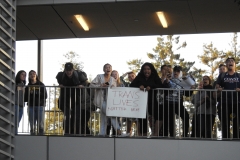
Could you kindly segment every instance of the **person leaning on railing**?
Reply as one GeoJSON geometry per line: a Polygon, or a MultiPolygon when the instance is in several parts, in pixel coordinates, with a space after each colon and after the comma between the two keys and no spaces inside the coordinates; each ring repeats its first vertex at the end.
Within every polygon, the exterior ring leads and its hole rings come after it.
{"type": "MultiPolygon", "coordinates": [[[[152,115],[153,111],[153,109],[156,110],[157,104],[157,99],[152,92],[154,92],[151,90],[158,88],[165,88],[165,86],[162,82],[156,70],[152,64],[147,62],[143,64],[140,71],[136,77],[129,86],[132,87],[140,88],[140,90],[149,92],[148,93],[148,98],[147,111],[148,111],[145,119],[141,120],[139,120],[140,124],[140,133],[143,135],[147,135],[148,129],[148,115],[152,115]],[[154,98],[154,103],[153,101],[154,98]]],[[[169,83],[168,81],[167,83],[169,83]]]]}
{"type": "Polygon", "coordinates": [[[222,124],[222,138],[231,138],[229,130],[230,122],[231,120],[233,123],[233,138],[239,138],[239,119],[240,111],[239,106],[240,106],[239,102],[240,98],[240,92],[239,94],[240,88],[240,74],[236,72],[236,66],[235,59],[233,58],[227,58],[226,62],[227,72],[225,73],[221,73],[218,77],[216,86],[217,92],[218,93],[214,96],[217,96],[218,106],[218,113],[220,120],[222,124]],[[226,90],[233,90],[231,91],[224,91],[226,90]]]}
{"type": "MultiPolygon", "coordinates": [[[[106,107],[107,93],[107,88],[110,87],[116,87],[116,82],[114,78],[112,76],[111,78],[112,66],[108,63],[103,66],[103,68],[104,74],[98,74],[92,81],[90,85],[90,87],[96,87],[95,93],[94,94],[94,98],[93,102],[95,106],[101,110],[100,115],[100,131],[99,135],[104,136],[106,135],[107,125],[106,107]]],[[[115,118],[112,118],[111,123],[113,126],[116,131],[117,129],[117,133],[120,134],[120,128],[119,123],[117,123],[115,118]]]]}
{"type": "Polygon", "coordinates": [[[88,85],[86,73],[82,71],[74,70],[73,65],[71,62],[65,63],[65,67],[63,72],[58,72],[56,78],[61,89],[60,92],[59,103],[59,107],[64,113],[65,118],[64,127],[64,133],[67,134],[89,134],[90,132],[88,128],[87,126],[86,128],[87,121],[90,117],[90,114],[89,109],[90,105],[85,106],[85,100],[90,97],[85,97],[88,95],[85,88],[84,87],[88,85]],[[80,123],[81,120],[81,125],[80,123]]]}

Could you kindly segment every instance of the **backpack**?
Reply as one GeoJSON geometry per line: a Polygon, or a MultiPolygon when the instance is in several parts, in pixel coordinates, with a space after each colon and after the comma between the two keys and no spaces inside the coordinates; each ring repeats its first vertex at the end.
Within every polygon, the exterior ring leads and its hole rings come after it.
{"type": "MultiPolygon", "coordinates": [[[[74,70],[73,73],[73,79],[74,85],[82,85],[87,86],[87,79],[88,81],[87,74],[85,72],[77,70],[74,70]]],[[[64,84],[64,79],[66,75],[64,72],[59,72],[56,78],[57,78],[59,84],[64,84]]]]}
{"type": "MultiPolygon", "coordinates": [[[[93,108],[93,104],[91,102],[90,92],[90,88],[86,88],[82,88],[80,94],[78,95],[81,100],[80,105],[82,109],[92,110],[91,109],[93,108]]],[[[87,76],[87,74],[85,72],[77,70],[74,70],[73,75],[73,79],[74,85],[82,85],[86,87],[88,87],[87,76]]],[[[66,74],[63,72],[59,72],[56,77],[59,84],[63,84],[64,85],[65,78],[66,74]]],[[[62,111],[64,110],[64,106],[63,105],[59,105],[61,106],[59,107],[62,111]]],[[[61,96],[60,94],[59,101],[61,96]]],[[[61,104],[63,104],[62,102],[61,104]]]]}

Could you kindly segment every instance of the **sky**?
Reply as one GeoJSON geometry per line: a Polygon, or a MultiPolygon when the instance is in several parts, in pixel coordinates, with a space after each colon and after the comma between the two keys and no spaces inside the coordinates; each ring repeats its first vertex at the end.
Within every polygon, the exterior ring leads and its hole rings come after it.
{"type": "MultiPolygon", "coordinates": [[[[43,40],[43,83],[48,86],[58,83],[55,78],[60,69],[63,62],[63,55],[71,51],[75,52],[80,55],[79,61],[83,62],[84,70],[88,76],[95,78],[97,74],[103,74],[103,64],[109,63],[112,65],[113,69],[118,71],[120,75],[130,70],[125,62],[137,58],[145,62],[150,62],[150,60],[147,56],[147,53],[154,53],[153,49],[157,44],[157,38],[159,35],[154,36],[122,37],[98,38],[69,39],[49,40],[43,40]]],[[[203,44],[208,44],[212,42],[217,49],[226,51],[231,49],[230,43],[234,33],[219,33],[217,34],[202,34],[180,35],[174,35],[176,36],[180,36],[180,44],[185,41],[187,42],[187,47],[175,52],[181,54],[181,57],[185,58],[186,61],[195,61],[195,67],[200,68],[205,68],[205,66],[201,64],[197,56],[203,54],[203,44]]],[[[22,69],[28,72],[31,70],[37,70],[37,41],[16,41],[16,73],[22,69]]],[[[238,38],[240,44],[240,39],[238,38]]]]}

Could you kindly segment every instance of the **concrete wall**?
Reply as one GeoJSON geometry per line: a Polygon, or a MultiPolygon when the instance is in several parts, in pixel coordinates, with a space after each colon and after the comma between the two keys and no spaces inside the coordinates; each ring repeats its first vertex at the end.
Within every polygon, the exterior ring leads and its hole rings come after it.
{"type": "Polygon", "coordinates": [[[216,160],[224,160],[228,159],[235,160],[239,160],[240,154],[239,150],[240,146],[239,141],[235,141],[195,140],[159,139],[149,139],[127,138],[108,138],[86,137],[58,137],[52,136],[48,137],[44,136],[16,136],[15,160],[62,160],[66,159],[71,160],[131,160],[135,159],[140,160],[147,160],[145,159],[154,160],[184,160],[188,159],[201,160],[207,160],[211,159],[216,160]]]}

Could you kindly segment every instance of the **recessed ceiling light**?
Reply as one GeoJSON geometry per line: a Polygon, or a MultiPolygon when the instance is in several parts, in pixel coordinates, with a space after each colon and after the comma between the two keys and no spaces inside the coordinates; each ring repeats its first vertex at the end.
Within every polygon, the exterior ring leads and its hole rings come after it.
{"type": "Polygon", "coordinates": [[[75,17],[78,21],[82,27],[85,31],[89,31],[89,28],[82,15],[74,15],[75,17]]]}
{"type": "Polygon", "coordinates": [[[155,13],[157,14],[160,21],[163,27],[164,28],[168,28],[168,25],[165,17],[164,12],[160,11],[155,13]]]}

